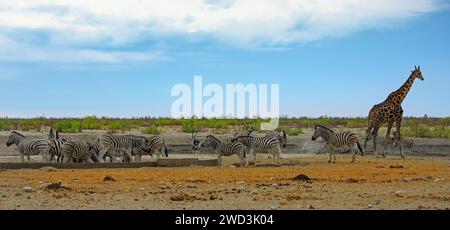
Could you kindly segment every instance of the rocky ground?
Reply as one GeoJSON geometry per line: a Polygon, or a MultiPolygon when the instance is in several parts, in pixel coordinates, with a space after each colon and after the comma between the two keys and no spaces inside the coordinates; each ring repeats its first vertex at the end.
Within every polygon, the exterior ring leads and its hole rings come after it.
{"type": "Polygon", "coordinates": [[[237,160],[233,157],[225,157],[223,167],[154,168],[67,170],[49,168],[12,170],[0,170],[0,209],[178,209],[311,209],[450,209],[450,174],[449,159],[445,157],[411,157],[404,159],[393,156],[383,159],[378,159],[372,156],[358,157],[356,164],[350,164],[350,156],[338,155],[338,164],[327,164],[327,155],[310,155],[284,159],[283,166],[277,167],[270,165],[271,161],[263,158],[262,154],[258,160],[267,166],[243,168],[237,168],[231,165],[237,160]]]}

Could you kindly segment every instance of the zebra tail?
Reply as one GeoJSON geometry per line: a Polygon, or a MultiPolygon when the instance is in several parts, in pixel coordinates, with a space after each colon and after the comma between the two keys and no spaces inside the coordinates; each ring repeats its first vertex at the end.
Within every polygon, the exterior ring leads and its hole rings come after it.
{"type": "Polygon", "coordinates": [[[364,152],[359,142],[357,142],[358,149],[360,150],[361,154],[362,157],[364,154],[364,152]]]}
{"type": "Polygon", "coordinates": [[[168,151],[167,147],[165,143],[165,141],[163,141],[164,151],[166,157],[168,157],[168,151]]]}

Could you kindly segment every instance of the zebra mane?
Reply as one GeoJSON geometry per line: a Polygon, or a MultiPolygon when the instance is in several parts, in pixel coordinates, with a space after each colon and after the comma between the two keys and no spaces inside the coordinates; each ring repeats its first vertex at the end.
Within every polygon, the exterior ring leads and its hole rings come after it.
{"type": "Polygon", "coordinates": [[[16,131],[12,131],[12,133],[17,135],[23,138],[25,138],[25,136],[24,135],[19,133],[16,131]]]}
{"type": "Polygon", "coordinates": [[[319,129],[319,127],[329,131],[332,133],[334,133],[334,131],[329,128],[322,125],[316,125],[314,129],[316,130],[318,127],[319,129]]]}
{"type": "Polygon", "coordinates": [[[207,138],[209,138],[213,139],[218,142],[221,143],[221,141],[219,139],[212,135],[208,135],[207,138]]]}

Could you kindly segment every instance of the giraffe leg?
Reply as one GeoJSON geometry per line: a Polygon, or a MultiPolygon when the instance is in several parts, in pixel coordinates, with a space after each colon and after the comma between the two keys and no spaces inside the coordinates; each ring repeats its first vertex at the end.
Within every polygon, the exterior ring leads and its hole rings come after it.
{"type": "Polygon", "coordinates": [[[377,139],[379,127],[375,127],[372,133],[373,142],[374,152],[374,156],[375,154],[378,158],[379,156],[377,150],[377,139]]]}
{"type": "Polygon", "coordinates": [[[397,137],[395,137],[397,140],[399,144],[399,146],[401,158],[405,158],[405,155],[403,153],[403,142],[401,138],[401,132],[400,134],[401,128],[401,120],[398,120],[396,123],[397,137]]]}
{"type": "Polygon", "coordinates": [[[388,123],[386,136],[384,145],[384,149],[382,153],[383,158],[387,157],[385,156],[385,152],[386,152],[390,136],[391,130],[393,125],[393,121],[391,121],[388,123]]]}
{"type": "Polygon", "coordinates": [[[364,144],[364,151],[366,151],[367,142],[369,141],[370,137],[372,134],[371,132],[373,128],[373,125],[369,125],[368,130],[367,128],[366,136],[364,144]]]}

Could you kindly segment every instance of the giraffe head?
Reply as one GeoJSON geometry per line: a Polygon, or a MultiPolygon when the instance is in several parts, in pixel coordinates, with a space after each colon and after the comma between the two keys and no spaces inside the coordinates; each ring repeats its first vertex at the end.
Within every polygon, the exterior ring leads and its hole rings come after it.
{"type": "Polygon", "coordinates": [[[423,81],[424,79],[421,72],[420,67],[419,65],[418,67],[416,66],[415,65],[414,70],[410,71],[412,72],[411,75],[418,79],[422,80],[423,81]]]}

